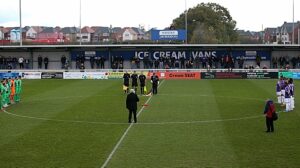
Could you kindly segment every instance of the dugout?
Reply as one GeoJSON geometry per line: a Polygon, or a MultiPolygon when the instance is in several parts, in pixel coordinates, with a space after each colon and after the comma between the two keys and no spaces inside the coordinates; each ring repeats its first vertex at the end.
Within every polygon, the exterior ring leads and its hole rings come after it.
{"type": "MultiPolygon", "coordinates": [[[[61,58],[64,54],[70,61],[70,69],[76,69],[76,58],[82,55],[85,59],[85,68],[90,70],[90,64],[89,59],[92,57],[96,58],[103,57],[106,59],[105,64],[105,69],[110,69],[112,63],[116,58],[120,59],[120,58],[124,59],[124,69],[135,68],[137,67],[132,67],[132,57],[139,57],[141,66],[139,67],[144,69],[144,61],[147,60],[153,61],[161,57],[174,57],[175,59],[179,59],[183,57],[186,59],[191,59],[198,56],[201,57],[215,56],[219,58],[225,55],[230,54],[236,60],[242,55],[245,59],[244,65],[255,65],[255,59],[257,55],[261,56],[261,66],[265,65],[270,68],[272,58],[278,58],[283,56],[290,61],[292,57],[300,57],[300,45],[284,45],[246,44],[248,45],[240,44],[223,44],[219,45],[215,44],[174,44],[170,45],[164,44],[152,44],[144,45],[35,45],[13,46],[0,46],[0,57],[11,58],[15,57],[18,58],[22,57],[30,60],[30,69],[38,69],[37,58],[40,56],[49,58],[49,62],[48,69],[61,69],[61,58]]],[[[235,64],[237,67],[237,60],[235,64]]]]}

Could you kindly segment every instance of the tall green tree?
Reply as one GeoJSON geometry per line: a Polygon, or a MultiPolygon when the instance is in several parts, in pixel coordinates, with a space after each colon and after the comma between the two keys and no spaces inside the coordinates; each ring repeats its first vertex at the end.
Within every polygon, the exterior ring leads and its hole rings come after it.
{"type": "MultiPolygon", "coordinates": [[[[218,4],[214,3],[200,3],[196,7],[188,9],[187,14],[188,36],[188,43],[206,44],[210,44],[214,43],[216,44],[237,43],[238,41],[238,35],[236,31],[236,21],[232,19],[232,18],[228,10],[224,7],[218,4]]],[[[182,13],[178,18],[174,19],[172,25],[174,25],[176,29],[185,29],[185,13],[182,13]]]]}

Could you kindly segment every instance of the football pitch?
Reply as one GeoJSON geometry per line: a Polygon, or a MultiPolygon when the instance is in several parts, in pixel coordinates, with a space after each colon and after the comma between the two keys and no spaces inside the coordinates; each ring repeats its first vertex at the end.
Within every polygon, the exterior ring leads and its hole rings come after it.
{"type": "MultiPolygon", "coordinates": [[[[300,132],[299,93],[297,87],[300,81],[295,81],[295,101],[296,109],[290,113],[280,112],[278,121],[275,122],[275,133],[265,133],[265,120],[263,113],[266,98],[271,98],[276,101],[275,87],[276,80],[166,80],[161,82],[157,95],[151,97],[140,96],[138,120],[137,124],[127,124],[128,112],[125,108],[126,95],[122,92],[122,80],[24,80],[21,103],[13,105],[0,113],[0,168],[23,167],[27,168],[46,167],[114,167],[118,168],[123,167],[233,167],[300,167],[300,132]]],[[[276,111],[282,111],[283,107],[277,106],[276,111]]]]}

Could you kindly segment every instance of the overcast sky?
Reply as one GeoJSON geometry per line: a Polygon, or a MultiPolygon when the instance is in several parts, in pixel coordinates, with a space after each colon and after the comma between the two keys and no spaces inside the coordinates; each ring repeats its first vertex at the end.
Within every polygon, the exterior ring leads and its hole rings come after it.
{"type": "MultiPolygon", "coordinates": [[[[132,27],[137,27],[140,25],[144,25],[146,29],[154,27],[161,28],[167,27],[171,24],[173,19],[179,16],[185,9],[185,2],[187,2],[187,7],[191,8],[202,2],[215,2],[227,8],[234,20],[236,20],[238,29],[258,31],[262,30],[262,27],[274,27],[282,25],[284,21],[292,22],[293,18],[293,14],[292,10],[293,0],[82,0],[82,26],[104,26],[123,27],[127,26],[132,27]]],[[[79,26],[79,4],[80,0],[22,0],[22,26],[27,25],[32,26],[36,25],[51,26],[79,26]]],[[[19,0],[0,0],[0,26],[19,26],[19,0]]],[[[300,0],[295,0],[295,21],[300,20],[300,0]]]]}

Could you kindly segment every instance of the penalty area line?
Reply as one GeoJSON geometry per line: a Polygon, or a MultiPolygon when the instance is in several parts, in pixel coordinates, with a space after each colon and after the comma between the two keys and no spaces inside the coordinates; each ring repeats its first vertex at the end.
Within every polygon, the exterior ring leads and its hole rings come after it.
{"type": "MultiPolygon", "coordinates": [[[[108,164],[114,154],[119,147],[122,142],[128,133],[130,129],[131,129],[134,124],[135,123],[131,123],[127,129],[125,131],[117,143],[114,147],[110,154],[109,154],[107,158],[101,167],[101,168],[105,168],[108,164]]],[[[141,114],[145,107],[144,105],[139,111],[137,115],[137,117],[141,114]]],[[[144,103],[147,104],[148,104],[152,98],[153,96],[154,95],[150,96],[146,102],[144,103]]],[[[158,87],[158,88],[163,84],[165,80],[163,80],[158,87]]]]}

